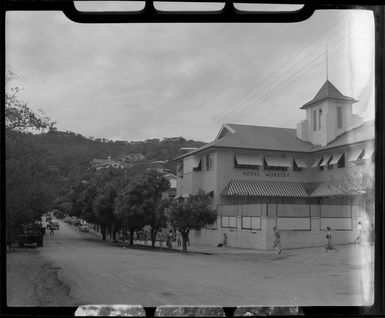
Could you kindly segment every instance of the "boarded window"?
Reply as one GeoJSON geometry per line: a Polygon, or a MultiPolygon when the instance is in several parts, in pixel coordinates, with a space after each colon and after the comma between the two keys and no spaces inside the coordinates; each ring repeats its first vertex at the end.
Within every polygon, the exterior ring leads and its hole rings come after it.
{"type": "Polygon", "coordinates": [[[261,227],[261,221],[260,217],[242,217],[242,229],[260,229],[261,227]]]}
{"type": "Polygon", "coordinates": [[[221,227],[234,228],[236,228],[236,217],[234,216],[222,216],[221,219],[221,227]]]}
{"type": "Polygon", "coordinates": [[[277,216],[280,217],[309,217],[310,215],[310,206],[307,204],[277,204],[277,216]]]}
{"type": "Polygon", "coordinates": [[[311,227],[310,218],[285,218],[279,217],[281,218],[277,218],[277,228],[280,230],[311,230],[311,227]]]}

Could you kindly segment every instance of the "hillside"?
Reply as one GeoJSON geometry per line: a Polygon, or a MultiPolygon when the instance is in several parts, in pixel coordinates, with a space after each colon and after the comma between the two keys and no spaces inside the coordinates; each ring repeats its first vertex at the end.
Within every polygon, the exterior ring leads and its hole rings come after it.
{"type": "MultiPolygon", "coordinates": [[[[104,139],[99,139],[93,140],[72,132],[54,131],[36,135],[28,135],[32,142],[39,144],[39,146],[45,149],[49,155],[48,164],[57,167],[63,176],[80,173],[85,170],[93,159],[106,159],[110,156],[112,160],[118,160],[127,155],[139,153],[144,155],[145,159],[138,161],[132,161],[133,164],[144,164],[150,166],[155,166],[150,162],[159,161],[168,161],[173,159],[182,154],[180,148],[184,147],[187,148],[199,147],[205,143],[202,142],[187,140],[181,137],[175,138],[167,138],[163,140],[155,139],[151,139],[144,141],[137,141],[133,142],[123,141],[111,141],[104,139]]],[[[171,173],[175,173],[175,163],[168,162],[160,165],[170,170],[171,173]]]]}

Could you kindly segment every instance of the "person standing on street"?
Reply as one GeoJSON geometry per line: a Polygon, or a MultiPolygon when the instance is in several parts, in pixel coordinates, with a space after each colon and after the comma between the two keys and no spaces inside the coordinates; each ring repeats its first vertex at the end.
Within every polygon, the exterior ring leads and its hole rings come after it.
{"type": "Polygon", "coordinates": [[[358,222],[357,227],[357,236],[355,240],[354,239],[354,244],[361,244],[362,231],[362,227],[361,222],[358,222]]]}
{"type": "Polygon", "coordinates": [[[330,227],[327,227],[327,232],[326,236],[327,242],[326,248],[326,252],[327,254],[328,250],[335,250],[337,253],[337,249],[334,246],[334,244],[332,240],[331,229],[330,227]]]}
{"type": "Polygon", "coordinates": [[[281,253],[280,238],[280,233],[276,226],[273,228],[274,232],[274,237],[273,248],[275,252],[275,254],[277,254],[281,253]]]}

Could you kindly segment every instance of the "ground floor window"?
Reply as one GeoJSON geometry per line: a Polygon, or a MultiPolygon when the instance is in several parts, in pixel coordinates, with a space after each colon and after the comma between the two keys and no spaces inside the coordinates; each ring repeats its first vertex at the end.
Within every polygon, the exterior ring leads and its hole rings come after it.
{"type": "Polygon", "coordinates": [[[234,216],[222,216],[221,219],[221,227],[232,228],[236,228],[236,217],[234,216]]]}
{"type": "Polygon", "coordinates": [[[242,229],[253,229],[257,230],[261,229],[261,219],[260,217],[244,216],[242,218],[242,229]]]}

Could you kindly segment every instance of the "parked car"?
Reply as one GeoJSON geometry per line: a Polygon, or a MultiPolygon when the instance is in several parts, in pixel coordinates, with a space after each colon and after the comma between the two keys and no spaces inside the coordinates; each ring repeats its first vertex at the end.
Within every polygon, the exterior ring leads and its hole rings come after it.
{"type": "Polygon", "coordinates": [[[26,225],[22,225],[17,228],[18,238],[18,243],[19,247],[23,247],[26,244],[32,244],[36,243],[38,247],[44,246],[43,245],[43,230],[41,226],[36,224],[30,224],[26,225]]]}
{"type": "Polygon", "coordinates": [[[81,225],[80,227],[80,231],[85,232],[89,232],[89,229],[88,225],[81,225]]]}

